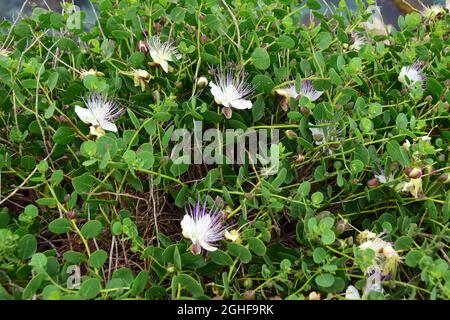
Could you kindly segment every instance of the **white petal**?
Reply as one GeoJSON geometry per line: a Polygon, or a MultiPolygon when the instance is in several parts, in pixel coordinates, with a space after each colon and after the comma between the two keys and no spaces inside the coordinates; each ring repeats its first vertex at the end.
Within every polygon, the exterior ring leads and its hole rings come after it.
{"type": "Polygon", "coordinates": [[[360,300],[361,298],[359,292],[356,288],[355,286],[349,285],[346,290],[345,294],[345,298],[348,300],[360,300]]]}
{"type": "Polygon", "coordinates": [[[276,93],[282,96],[294,98],[294,99],[297,98],[298,94],[296,91],[295,86],[288,86],[290,87],[276,89],[276,93]]]}
{"type": "Polygon", "coordinates": [[[252,102],[248,100],[242,99],[237,99],[239,100],[234,100],[230,102],[230,103],[233,108],[240,109],[251,109],[252,107],[252,102]]]}
{"type": "Polygon", "coordinates": [[[116,132],[118,131],[117,126],[112,122],[105,120],[101,121],[100,122],[100,127],[105,130],[109,131],[116,132]]]}
{"type": "Polygon", "coordinates": [[[161,68],[167,73],[169,69],[169,67],[168,62],[164,60],[160,60],[159,65],[160,63],[161,68]]]}
{"type": "Polygon", "coordinates": [[[202,248],[208,251],[212,251],[210,252],[217,250],[217,248],[210,245],[206,242],[202,240],[199,241],[199,242],[202,248]]]}
{"type": "Polygon", "coordinates": [[[95,117],[91,111],[89,109],[80,107],[81,106],[75,106],[75,112],[78,116],[84,123],[89,124],[98,125],[98,123],[95,117]]]}
{"type": "Polygon", "coordinates": [[[209,83],[209,84],[211,88],[211,93],[214,97],[216,103],[221,104],[227,107],[229,106],[224,104],[225,100],[225,98],[224,94],[220,88],[220,87],[215,84],[212,82],[209,83]]]}
{"type": "Polygon", "coordinates": [[[192,240],[193,237],[196,231],[196,225],[194,221],[190,215],[189,214],[185,214],[181,222],[182,233],[185,238],[188,238],[192,240]]]}

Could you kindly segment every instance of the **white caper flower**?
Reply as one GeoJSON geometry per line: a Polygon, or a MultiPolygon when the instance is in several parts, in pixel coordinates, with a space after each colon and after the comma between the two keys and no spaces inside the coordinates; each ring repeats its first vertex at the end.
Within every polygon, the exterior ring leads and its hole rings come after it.
{"type": "Polygon", "coordinates": [[[147,42],[148,50],[154,62],[155,63],[161,66],[162,69],[167,73],[169,70],[169,66],[168,62],[172,62],[181,58],[181,54],[178,53],[178,50],[171,41],[161,42],[161,39],[156,35],[148,39],[147,42]]]}
{"type": "Polygon", "coordinates": [[[202,249],[209,251],[214,251],[218,249],[212,245],[222,239],[224,235],[225,228],[222,224],[222,213],[217,209],[206,212],[206,201],[202,208],[199,203],[193,208],[189,208],[189,212],[185,214],[181,222],[182,233],[184,237],[189,239],[193,242],[192,251],[193,254],[200,254],[202,249]]]}
{"type": "Polygon", "coordinates": [[[211,89],[211,93],[213,96],[216,103],[223,106],[224,108],[223,112],[227,118],[231,118],[231,108],[240,109],[251,109],[253,105],[251,101],[247,99],[253,92],[252,86],[246,83],[246,77],[244,72],[241,72],[233,74],[231,70],[227,69],[222,71],[218,69],[215,78],[215,82],[210,81],[209,85],[211,89]]]}
{"type": "Polygon", "coordinates": [[[400,257],[397,252],[393,247],[393,244],[382,239],[383,233],[374,237],[366,237],[366,239],[362,239],[361,244],[357,247],[361,250],[366,250],[371,249],[375,254],[374,259],[372,263],[372,268],[380,268],[382,275],[394,275],[396,271],[398,264],[400,261],[400,257]]]}
{"type": "Polygon", "coordinates": [[[409,88],[413,87],[417,82],[421,81],[422,83],[422,87],[425,87],[426,83],[425,84],[426,79],[425,74],[424,76],[422,68],[422,64],[420,61],[416,61],[415,63],[409,66],[406,66],[402,67],[398,77],[398,80],[403,84],[409,88]]]}
{"type": "Polygon", "coordinates": [[[311,81],[309,80],[302,80],[301,83],[301,88],[298,92],[295,85],[296,84],[291,84],[286,87],[276,89],[275,92],[280,95],[283,96],[296,99],[303,96],[308,98],[311,102],[313,102],[320,98],[323,93],[322,91],[319,91],[315,89],[314,88],[311,81]]]}
{"type": "Polygon", "coordinates": [[[114,121],[122,114],[123,110],[118,103],[113,100],[103,96],[97,93],[98,94],[93,94],[87,97],[85,101],[87,108],[83,108],[79,106],[75,106],[75,112],[82,121],[87,124],[91,124],[96,130],[99,127],[104,130],[108,131],[117,132],[118,131],[114,121]]]}

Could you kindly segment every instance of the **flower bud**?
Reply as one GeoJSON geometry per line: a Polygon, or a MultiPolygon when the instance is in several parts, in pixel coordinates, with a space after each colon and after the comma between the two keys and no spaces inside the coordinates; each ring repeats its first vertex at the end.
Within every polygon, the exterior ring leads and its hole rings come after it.
{"type": "Polygon", "coordinates": [[[202,34],[200,38],[201,43],[204,44],[208,41],[208,37],[204,34],[202,34]]]}
{"type": "Polygon", "coordinates": [[[250,291],[246,291],[243,296],[244,300],[254,300],[255,298],[255,291],[253,290],[248,290],[250,291]]]}
{"type": "Polygon", "coordinates": [[[407,174],[409,178],[416,179],[420,178],[422,175],[422,170],[418,168],[409,168],[405,169],[405,171],[406,175],[407,174]]]}
{"type": "Polygon", "coordinates": [[[371,188],[377,187],[380,183],[378,179],[379,178],[373,178],[369,180],[367,184],[368,187],[371,188]]]}
{"type": "Polygon", "coordinates": [[[305,156],[302,154],[298,154],[300,155],[297,155],[294,161],[296,162],[300,162],[300,163],[304,161],[305,160],[305,156]]]}
{"type": "Polygon", "coordinates": [[[207,86],[208,82],[207,78],[202,76],[198,78],[196,84],[199,88],[203,88],[207,86]]]}
{"type": "Polygon", "coordinates": [[[301,107],[300,108],[301,113],[305,114],[303,115],[307,115],[311,112],[310,111],[307,107],[303,106],[301,107]]]}
{"type": "Polygon", "coordinates": [[[449,183],[450,181],[450,175],[447,173],[442,174],[439,178],[438,178],[440,182],[446,184],[444,183],[449,183]]]}
{"type": "Polygon", "coordinates": [[[76,219],[76,215],[77,216],[75,212],[76,211],[71,210],[66,213],[66,214],[68,218],[72,220],[72,219],[76,219]]]}
{"type": "Polygon", "coordinates": [[[218,207],[220,208],[224,206],[224,201],[222,197],[218,196],[217,195],[214,201],[214,206],[218,207]]]}
{"type": "Polygon", "coordinates": [[[248,192],[244,194],[245,198],[248,200],[253,200],[254,198],[254,193],[248,192]]]}
{"type": "Polygon", "coordinates": [[[431,103],[433,99],[431,95],[427,95],[429,96],[426,96],[425,100],[429,103],[431,103]]]}
{"type": "Polygon", "coordinates": [[[139,51],[143,53],[147,54],[149,50],[147,43],[144,41],[140,40],[137,45],[138,52],[139,51]]]}
{"type": "Polygon", "coordinates": [[[313,291],[309,294],[308,299],[311,300],[320,300],[321,298],[320,293],[318,293],[314,291],[313,291]]]}
{"type": "Polygon", "coordinates": [[[195,255],[199,255],[201,252],[201,246],[197,243],[196,243],[192,245],[191,250],[192,254],[195,255]]]}
{"type": "Polygon", "coordinates": [[[291,139],[291,140],[299,137],[298,136],[293,130],[286,130],[285,135],[286,133],[287,138],[291,139]]]}

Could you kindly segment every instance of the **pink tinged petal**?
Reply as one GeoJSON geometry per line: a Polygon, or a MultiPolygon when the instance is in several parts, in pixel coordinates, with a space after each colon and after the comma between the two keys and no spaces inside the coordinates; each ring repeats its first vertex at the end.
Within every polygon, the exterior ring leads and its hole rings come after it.
{"type": "Polygon", "coordinates": [[[211,251],[216,251],[217,249],[216,247],[212,246],[208,243],[205,241],[199,240],[201,241],[199,241],[202,248],[208,251],[213,252],[211,251]]]}
{"type": "Polygon", "coordinates": [[[196,243],[192,245],[191,250],[192,254],[195,255],[199,255],[201,253],[201,249],[202,249],[201,245],[197,243],[196,243]]]}
{"type": "Polygon", "coordinates": [[[78,116],[84,123],[89,124],[97,125],[99,124],[94,115],[89,109],[83,108],[79,106],[75,106],[75,112],[78,116]]]}

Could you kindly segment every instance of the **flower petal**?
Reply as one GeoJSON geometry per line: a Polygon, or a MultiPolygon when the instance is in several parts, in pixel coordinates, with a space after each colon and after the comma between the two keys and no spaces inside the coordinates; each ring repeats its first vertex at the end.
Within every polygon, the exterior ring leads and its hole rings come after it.
{"type": "Polygon", "coordinates": [[[345,294],[345,298],[348,300],[360,300],[361,298],[359,292],[356,288],[355,286],[349,285],[346,290],[345,294]]]}
{"type": "Polygon", "coordinates": [[[206,241],[200,240],[199,242],[202,248],[208,251],[216,251],[217,249],[217,248],[212,246],[208,243],[206,241]]]}
{"type": "Polygon", "coordinates": [[[78,116],[84,123],[89,124],[98,125],[98,122],[93,114],[90,109],[79,107],[81,106],[75,106],[75,112],[78,116]]]}
{"type": "Polygon", "coordinates": [[[251,109],[252,107],[252,102],[248,100],[242,99],[238,99],[230,102],[231,106],[236,109],[251,109]]]}
{"type": "MultiPolygon", "coordinates": [[[[212,82],[210,82],[209,85],[211,89],[211,93],[214,97],[216,103],[221,104],[223,104],[225,100],[225,98],[224,94],[220,88],[220,87],[215,84],[212,82]]],[[[227,108],[227,105],[223,105],[226,106],[227,108]]]]}
{"type": "Polygon", "coordinates": [[[196,225],[193,219],[189,214],[185,214],[181,222],[182,233],[185,238],[188,238],[192,240],[194,233],[195,235],[196,229],[196,225]]]}
{"type": "Polygon", "coordinates": [[[109,131],[116,132],[118,131],[117,126],[112,122],[105,120],[101,121],[100,122],[100,127],[105,130],[109,131]]]}

